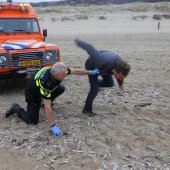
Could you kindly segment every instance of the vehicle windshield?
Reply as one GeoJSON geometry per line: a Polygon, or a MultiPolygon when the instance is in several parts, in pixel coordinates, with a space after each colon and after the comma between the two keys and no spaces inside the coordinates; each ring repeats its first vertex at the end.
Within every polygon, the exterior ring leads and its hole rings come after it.
{"type": "Polygon", "coordinates": [[[6,18],[4,19],[0,18],[0,34],[5,33],[12,33],[21,32],[36,33],[40,31],[39,28],[38,23],[36,19],[26,19],[6,18]]]}

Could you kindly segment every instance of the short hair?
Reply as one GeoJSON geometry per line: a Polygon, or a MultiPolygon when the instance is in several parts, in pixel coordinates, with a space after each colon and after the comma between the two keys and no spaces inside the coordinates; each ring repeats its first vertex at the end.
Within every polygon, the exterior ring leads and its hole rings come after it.
{"type": "Polygon", "coordinates": [[[62,69],[66,69],[66,65],[62,62],[58,62],[56,63],[52,66],[51,71],[50,69],[51,74],[56,75],[62,74],[62,69]]]}
{"type": "Polygon", "coordinates": [[[120,60],[115,67],[116,72],[121,73],[125,76],[127,76],[129,73],[131,69],[131,67],[126,61],[120,60]]]}

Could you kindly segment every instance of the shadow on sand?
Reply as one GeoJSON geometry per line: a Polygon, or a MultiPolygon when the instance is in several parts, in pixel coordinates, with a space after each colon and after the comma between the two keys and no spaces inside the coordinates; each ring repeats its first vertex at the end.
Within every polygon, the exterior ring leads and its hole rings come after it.
{"type": "Polygon", "coordinates": [[[0,80],[0,95],[5,94],[14,93],[22,91],[25,89],[27,83],[27,79],[25,78],[11,78],[13,79],[0,80]]]}

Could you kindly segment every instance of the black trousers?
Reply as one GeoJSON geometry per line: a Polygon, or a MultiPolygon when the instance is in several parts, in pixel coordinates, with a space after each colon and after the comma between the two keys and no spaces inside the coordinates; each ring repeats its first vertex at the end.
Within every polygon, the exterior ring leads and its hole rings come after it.
{"type": "MultiPolygon", "coordinates": [[[[99,87],[110,87],[114,86],[114,82],[112,76],[112,75],[107,74],[109,75],[101,75],[102,79],[98,79],[99,76],[97,75],[90,75],[88,76],[90,85],[90,90],[86,99],[85,105],[83,109],[87,111],[92,111],[93,100],[94,100],[98,93],[99,89],[99,87]]],[[[85,64],[85,68],[88,70],[92,70],[96,68],[95,67],[93,63],[91,63],[88,59],[85,64]]]]}
{"type": "MultiPolygon", "coordinates": [[[[24,110],[22,107],[18,112],[18,114],[17,112],[19,118],[23,120],[25,123],[29,124],[33,124],[35,125],[39,123],[39,112],[41,104],[41,98],[36,98],[32,92],[26,91],[25,96],[27,104],[27,110],[24,110]]],[[[52,97],[51,99],[52,101],[60,95],[65,91],[65,87],[63,85],[59,85],[57,89],[53,92],[52,93],[52,97]]]]}

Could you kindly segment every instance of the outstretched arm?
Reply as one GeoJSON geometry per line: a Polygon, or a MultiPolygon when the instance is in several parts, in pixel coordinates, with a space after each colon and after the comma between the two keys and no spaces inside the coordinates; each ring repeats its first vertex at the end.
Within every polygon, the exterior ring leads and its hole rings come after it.
{"type": "Polygon", "coordinates": [[[91,56],[99,56],[100,55],[99,51],[94,48],[93,45],[90,44],[86,42],[79,39],[75,39],[75,41],[76,45],[83,49],[87,51],[87,53],[91,56]]]}
{"type": "Polygon", "coordinates": [[[72,69],[71,67],[70,72],[71,70],[71,74],[80,75],[99,75],[100,73],[99,69],[92,70],[88,70],[80,68],[76,68],[72,69]]]}

